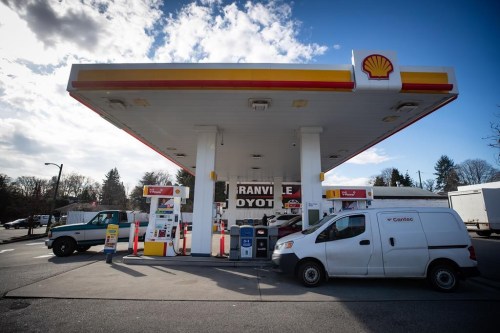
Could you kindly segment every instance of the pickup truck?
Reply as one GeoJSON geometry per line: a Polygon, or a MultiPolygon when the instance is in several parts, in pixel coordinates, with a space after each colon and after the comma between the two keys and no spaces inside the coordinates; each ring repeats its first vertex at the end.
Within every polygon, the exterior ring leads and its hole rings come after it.
{"type": "MultiPolygon", "coordinates": [[[[126,211],[112,210],[98,212],[98,214],[87,223],[74,224],[58,226],[51,229],[48,234],[48,239],[44,242],[48,249],[52,249],[54,254],[59,257],[63,257],[71,255],[75,250],[79,252],[85,252],[92,246],[105,244],[105,239],[106,231],[108,224],[119,224],[119,242],[129,242],[130,226],[131,222],[126,211]]],[[[140,221],[139,239],[143,240],[148,225],[148,221],[140,221]]]]}

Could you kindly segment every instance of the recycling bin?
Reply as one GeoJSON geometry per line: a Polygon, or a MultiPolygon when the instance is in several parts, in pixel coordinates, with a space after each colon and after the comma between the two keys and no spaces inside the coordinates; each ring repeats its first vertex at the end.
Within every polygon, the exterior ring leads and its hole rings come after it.
{"type": "Polygon", "coordinates": [[[254,227],[245,225],[240,227],[240,259],[252,259],[253,257],[253,241],[254,227]]]}

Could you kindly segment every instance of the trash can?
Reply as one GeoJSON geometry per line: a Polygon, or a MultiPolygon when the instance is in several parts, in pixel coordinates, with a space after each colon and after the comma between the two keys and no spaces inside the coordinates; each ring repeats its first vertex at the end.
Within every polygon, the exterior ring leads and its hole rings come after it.
{"type": "Polygon", "coordinates": [[[240,226],[234,225],[230,228],[230,245],[229,260],[239,260],[240,258],[240,245],[239,247],[240,239],[240,226]]]}
{"type": "Polygon", "coordinates": [[[253,239],[254,227],[245,225],[240,227],[240,259],[252,259],[253,255],[253,239]]]}
{"type": "Polygon", "coordinates": [[[269,246],[268,227],[266,226],[256,226],[255,228],[254,226],[255,235],[254,233],[255,240],[254,253],[253,257],[257,259],[268,259],[269,257],[269,246]]]}

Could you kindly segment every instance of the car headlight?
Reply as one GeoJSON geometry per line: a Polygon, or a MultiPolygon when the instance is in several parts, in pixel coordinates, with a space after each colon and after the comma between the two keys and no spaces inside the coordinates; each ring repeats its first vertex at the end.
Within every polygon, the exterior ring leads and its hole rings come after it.
{"type": "Polygon", "coordinates": [[[286,241],[288,242],[280,243],[277,244],[275,249],[278,250],[285,249],[289,249],[293,247],[293,243],[295,243],[292,241],[286,241]]]}

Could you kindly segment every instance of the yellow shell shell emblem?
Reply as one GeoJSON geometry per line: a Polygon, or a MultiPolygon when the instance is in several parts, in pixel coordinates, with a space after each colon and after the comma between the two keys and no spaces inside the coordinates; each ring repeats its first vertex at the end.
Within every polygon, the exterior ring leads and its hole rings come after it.
{"type": "Polygon", "coordinates": [[[389,75],[394,69],[392,64],[390,60],[386,57],[382,55],[376,54],[368,56],[363,60],[362,67],[363,71],[368,74],[369,79],[389,79],[389,75]]]}

